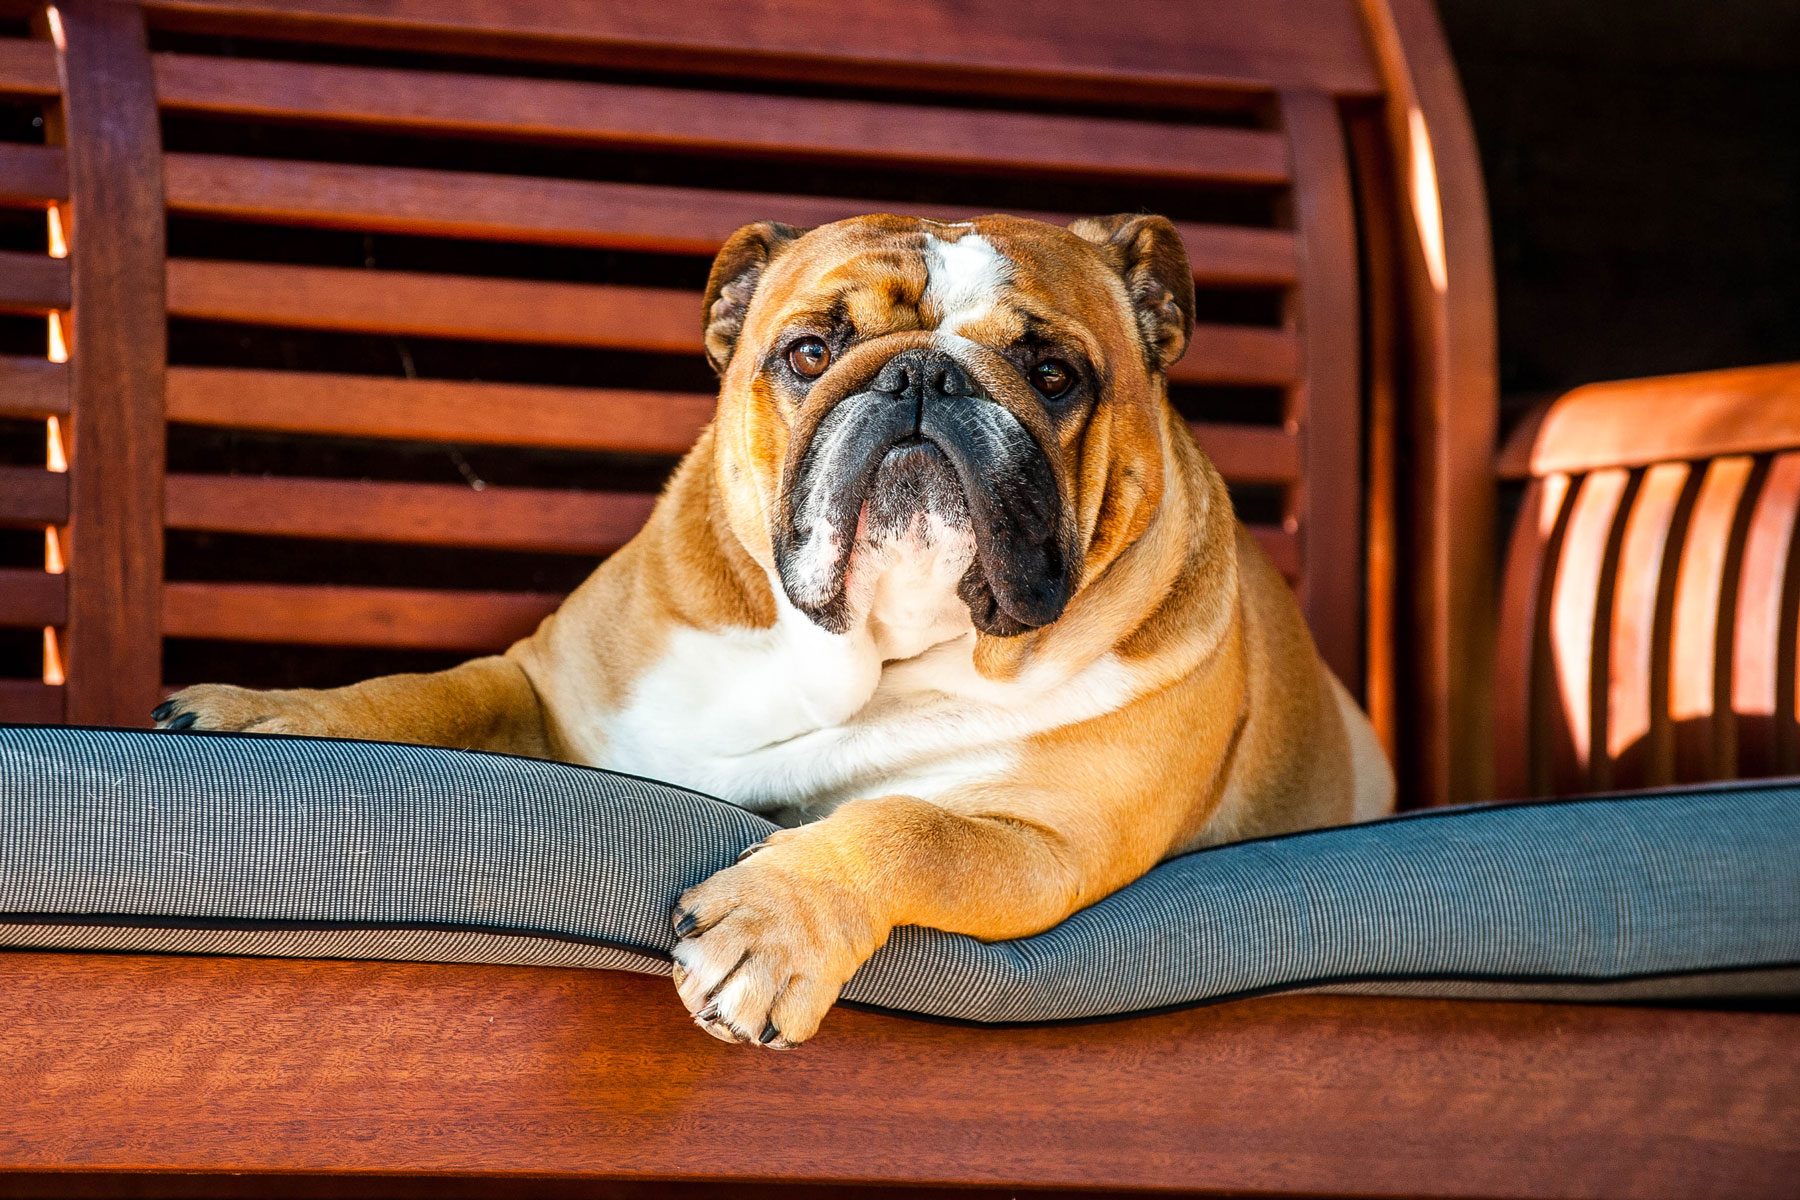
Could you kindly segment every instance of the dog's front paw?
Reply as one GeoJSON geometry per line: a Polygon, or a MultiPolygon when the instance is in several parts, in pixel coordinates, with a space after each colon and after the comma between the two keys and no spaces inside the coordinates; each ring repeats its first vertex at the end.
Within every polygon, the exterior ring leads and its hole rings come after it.
{"type": "Polygon", "coordinates": [[[720,1039],[784,1049],[810,1038],[850,977],[886,938],[888,930],[857,895],[818,872],[793,870],[800,850],[778,837],[770,845],[683,894],[675,908],[675,979],[682,1000],[702,1029],[720,1039]]]}
{"type": "Polygon", "coordinates": [[[252,690],[228,685],[208,684],[190,687],[176,693],[153,710],[151,715],[157,729],[178,731],[187,730],[229,731],[321,735],[329,732],[304,701],[288,692],[252,690]]]}

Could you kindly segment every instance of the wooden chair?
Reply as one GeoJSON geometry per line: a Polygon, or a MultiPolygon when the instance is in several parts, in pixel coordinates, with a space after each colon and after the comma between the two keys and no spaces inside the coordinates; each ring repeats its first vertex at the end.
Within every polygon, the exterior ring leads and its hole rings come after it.
{"type": "Polygon", "coordinates": [[[1800,617],[1800,544],[1795,535],[1800,496],[1800,366],[1774,366],[1588,386],[1559,399],[1515,433],[1502,457],[1502,475],[1528,480],[1509,548],[1500,613],[1496,705],[1501,795],[1521,797],[1793,773],[1800,769],[1800,734],[1795,701],[1796,622],[1800,617]]]}
{"type": "MultiPolygon", "coordinates": [[[[1203,320],[1174,392],[1302,599],[1326,657],[1365,697],[1395,753],[1410,804],[1482,799],[1494,793],[1493,713],[1508,794],[1671,777],[1658,763],[1726,765],[1719,677],[1596,684],[1724,628],[1668,548],[1691,529],[1693,571],[1736,577],[1734,630],[1782,628],[1771,712],[1792,713],[1793,587],[1746,547],[1789,536],[1791,423],[1753,445],[1719,439],[1603,453],[1563,427],[1605,405],[1573,398],[1511,462],[1534,477],[1505,587],[1503,671],[1494,691],[1494,320],[1484,205],[1469,123],[1435,17],[1425,0],[1267,0],[1255,6],[1070,0],[1043,6],[821,0],[582,5],[506,0],[0,0],[0,186],[0,634],[0,719],[139,724],[163,690],[228,655],[240,681],[349,653],[341,668],[503,645],[554,603],[555,585],[631,535],[660,473],[707,417],[695,291],[707,256],[738,223],[769,216],[803,225],[861,211],[1171,211],[1193,254],[1203,320]],[[468,477],[419,478],[429,454],[466,469],[468,477]],[[1569,655],[1586,605],[1594,649],[1569,655]],[[1710,521],[1744,540],[1693,543],[1710,521]],[[1551,696],[1585,698],[1558,726],[1551,696]]],[[[1296,995],[1083,1026],[975,1030],[841,1011],[818,1041],[789,1056],[749,1055],[695,1035],[659,979],[553,970],[15,954],[0,960],[0,1192],[629,1195],[672,1180],[701,1195],[799,1186],[1472,1195],[1772,1194],[1794,1178],[1795,1027],[1781,1015],[1296,995]]]]}

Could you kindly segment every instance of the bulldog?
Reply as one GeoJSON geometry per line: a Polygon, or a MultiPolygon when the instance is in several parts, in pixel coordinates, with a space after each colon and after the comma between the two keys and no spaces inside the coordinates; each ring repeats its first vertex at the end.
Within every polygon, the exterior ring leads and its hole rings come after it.
{"type": "Polygon", "coordinates": [[[1208,844],[1371,817],[1391,810],[1393,778],[1369,722],[1317,655],[1290,589],[1235,517],[1224,483],[1167,400],[1166,369],[1184,354],[1193,323],[1192,273],[1176,229],[1160,216],[1124,215],[1058,226],[999,215],[955,223],[875,215],[803,231],[769,222],[738,230],[715,259],[704,299],[705,352],[722,379],[716,416],[673,475],[643,530],[510,650],[435,674],[391,676],[333,690],[254,691],[214,684],[186,689],[155,710],[159,726],[400,740],[555,758],[672,781],[774,817],[780,831],[681,897],[673,913],[675,984],[698,1025],[720,1039],[783,1049],[810,1038],[852,974],[900,925],[916,924],[992,940],[1034,935],[1124,886],[1164,859],[1208,844]]]}

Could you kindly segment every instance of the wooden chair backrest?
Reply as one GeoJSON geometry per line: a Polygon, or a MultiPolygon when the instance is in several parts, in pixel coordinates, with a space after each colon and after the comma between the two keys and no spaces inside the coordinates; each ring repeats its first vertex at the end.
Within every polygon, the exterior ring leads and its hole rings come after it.
{"type": "Polygon", "coordinates": [[[871,0],[564,5],[537,0],[69,0],[51,7],[0,0],[0,102],[46,113],[42,138],[0,142],[0,205],[56,223],[63,243],[8,244],[0,258],[0,310],[54,324],[54,344],[0,343],[0,421],[53,424],[47,461],[0,466],[0,523],[51,539],[47,570],[33,544],[0,562],[0,624],[46,637],[42,673],[0,683],[0,718],[139,724],[163,688],[222,672],[249,684],[340,647],[349,678],[406,656],[431,663],[500,646],[530,629],[574,576],[637,529],[662,474],[710,415],[697,297],[707,258],[737,225],[766,217],[804,225],[878,209],[952,216],[1007,208],[1061,221],[1084,211],[1163,210],[1177,217],[1194,264],[1202,320],[1173,388],[1262,543],[1295,583],[1325,656],[1378,710],[1421,797],[1467,799],[1482,788],[1466,749],[1480,740],[1481,679],[1451,665],[1485,657],[1486,470],[1493,434],[1491,287],[1474,149],[1434,16],[1425,0],[1270,0],[1252,8],[1069,0],[1025,12],[1002,0],[891,5],[871,0]]]}
{"type": "Polygon", "coordinates": [[[1510,443],[1504,465],[1528,481],[1505,567],[1496,671],[1500,794],[1533,796],[1800,772],[1800,714],[1796,708],[1796,632],[1800,617],[1800,367],[1780,366],[1586,387],[1564,397],[1510,443]]]}

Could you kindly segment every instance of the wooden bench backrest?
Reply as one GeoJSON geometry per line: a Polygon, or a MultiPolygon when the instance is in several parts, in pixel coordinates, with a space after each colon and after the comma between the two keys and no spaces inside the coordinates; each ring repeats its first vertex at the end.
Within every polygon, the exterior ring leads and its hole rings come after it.
{"type": "Polygon", "coordinates": [[[1564,397],[1510,443],[1504,465],[1529,481],[1507,555],[1498,645],[1498,742],[1501,795],[1531,796],[1800,772],[1800,726],[1796,706],[1796,632],[1800,622],[1800,367],[1784,366],[1586,387],[1564,397]]]}
{"type": "Polygon", "coordinates": [[[1491,303],[1481,198],[1467,126],[1430,7],[1417,1],[1269,0],[1249,8],[1175,3],[1016,5],[831,2],[574,5],[466,0],[146,0],[140,5],[74,0],[0,26],[0,102],[43,106],[44,144],[0,143],[0,204],[60,222],[69,258],[14,244],[0,260],[0,310],[53,320],[61,344],[0,358],[0,418],[56,422],[49,464],[0,467],[0,523],[51,530],[50,564],[0,563],[0,625],[47,629],[43,678],[0,683],[0,718],[139,723],[163,687],[221,671],[218,647],[243,647],[227,674],[243,682],[319,647],[447,657],[505,645],[552,607],[568,571],[618,547],[642,521],[661,473],[709,417],[697,294],[707,258],[738,224],[769,217],[804,226],[874,209],[955,217],[1002,208],[1060,220],[1091,210],[1167,210],[1181,222],[1202,299],[1194,346],[1171,373],[1178,402],[1234,488],[1259,539],[1295,583],[1326,658],[1370,701],[1396,741],[1419,796],[1463,799],[1482,788],[1465,750],[1480,733],[1481,680],[1458,664],[1486,659],[1482,609],[1492,428],[1491,303]],[[273,660],[257,646],[312,648],[273,660]]]}

